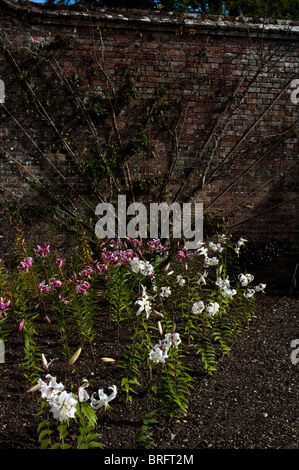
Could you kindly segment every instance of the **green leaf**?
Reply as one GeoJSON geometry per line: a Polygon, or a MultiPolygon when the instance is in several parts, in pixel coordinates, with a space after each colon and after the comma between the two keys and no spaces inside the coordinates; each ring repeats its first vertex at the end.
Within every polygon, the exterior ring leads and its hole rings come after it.
{"type": "Polygon", "coordinates": [[[63,438],[67,437],[68,433],[67,426],[65,425],[59,425],[57,428],[58,431],[61,438],[63,438]]]}
{"type": "Polygon", "coordinates": [[[95,447],[100,448],[105,447],[104,444],[103,444],[99,442],[93,442],[95,441],[91,442],[88,444],[88,448],[97,448],[95,447]]]}
{"type": "Polygon", "coordinates": [[[128,383],[128,379],[125,377],[124,377],[121,382],[121,386],[122,386],[128,383]]]}
{"type": "Polygon", "coordinates": [[[81,411],[88,420],[92,426],[95,426],[97,422],[97,416],[95,412],[88,403],[84,403],[82,404],[81,405],[81,411]]]}
{"type": "Polygon", "coordinates": [[[148,422],[148,424],[158,424],[158,421],[155,419],[149,419],[148,422]]]}
{"type": "Polygon", "coordinates": [[[81,443],[80,441],[80,444],[78,444],[79,449],[88,449],[88,445],[83,442],[81,443]]]}
{"type": "Polygon", "coordinates": [[[62,448],[62,444],[60,443],[55,443],[52,447],[52,449],[61,449],[62,448]]]}
{"type": "Polygon", "coordinates": [[[49,439],[44,439],[41,443],[41,449],[45,449],[51,444],[51,440],[49,439]]]}
{"type": "Polygon", "coordinates": [[[40,432],[38,440],[41,442],[43,440],[45,436],[49,436],[53,431],[48,429],[45,429],[40,432]]]}
{"type": "Polygon", "coordinates": [[[49,420],[45,419],[47,420],[42,420],[39,424],[38,429],[37,427],[37,432],[38,432],[44,427],[49,425],[49,420]]]}
{"type": "Polygon", "coordinates": [[[102,435],[98,434],[94,433],[96,434],[89,434],[86,438],[85,437],[86,441],[90,442],[88,441],[92,441],[101,437],[101,436],[102,435]]]}

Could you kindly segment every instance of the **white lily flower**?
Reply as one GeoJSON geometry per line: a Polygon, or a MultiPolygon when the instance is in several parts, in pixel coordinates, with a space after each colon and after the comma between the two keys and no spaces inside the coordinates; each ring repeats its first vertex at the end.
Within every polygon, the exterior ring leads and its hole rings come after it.
{"type": "Polygon", "coordinates": [[[220,243],[214,244],[216,243],[211,242],[210,241],[209,246],[212,250],[218,252],[216,251],[222,252],[223,250],[223,248],[220,243]]]}
{"type": "Polygon", "coordinates": [[[186,281],[185,282],[185,278],[184,280],[181,275],[178,275],[176,278],[179,285],[182,286],[184,285],[186,281]]]}
{"type": "Polygon", "coordinates": [[[205,270],[203,274],[199,273],[199,280],[198,278],[197,283],[199,286],[202,282],[202,284],[206,284],[206,282],[205,278],[206,278],[208,274],[205,270]]]}
{"type": "Polygon", "coordinates": [[[247,289],[247,292],[244,292],[243,295],[245,298],[248,298],[252,297],[255,293],[255,289],[247,289]]]}
{"type": "Polygon", "coordinates": [[[228,298],[231,299],[235,294],[236,296],[237,291],[234,289],[232,289],[224,287],[224,289],[222,291],[222,295],[224,298],[228,298]]]}
{"type": "Polygon", "coordinates": [[[91,400],[91,406],[94,410],[98,410],[99,408],[104,407],[105,411],[109,406],[109,402],[115,398],[117,394],[117,389],[115,385],[108,387],[112,392],[109,396],[104,393],[103,389],[99,389],[98,392],[99,400],[95,399],[94,396],[95,394],[92,395],[91,400]]]}
{"type": "Polygon", "coordinates": [[[237,243],[237,247],[243,246],[246,242],[247,242],[249,241],[245,238],[243,238],[241,237],[237,243]]]}
{"type": "Polygon", "coordinates": [[[164,363],[166,358],[168,357],[168,353],[171,346],[174,346],[176,349],[181,342],[181,341],[180,337],[178,333],[169,333],[165,335],[165,339],[163,340],[159,340],[159,341],[149,353],[149,357],[153,362],[158,363],[164,363]]]}
{"type": "Polygon", "coordinates": [[[228,277],[228,275],[225,280],[221,278],[218,278],[216,281],[216,285],[218,285],[221,289],[225,289],[225,288],[229,289],[230,287],[230,281],[228,277]]]}
{"type": "Polygon", "coordinates": [[[225,242],[230,238],[228,237],[224,234],[220,235],[218,235],[218,239],[220,243],[221,242],[223,243],[225,242]]]}
{"type": "Polygon", "coordinates": [[[131,269],[134,273],[138,273],[140,270],[142,266],[142,262],[141,261],[138,257],[134,257],[130,263],[131,269]]]}
{"type": "Polygon", "coordinates": [[[234,250],[237,254],[239,257],[240,252],[240,248],[239,247],[235,247],[234,250]]]}
{"type": "Polygon", "coordinates": [[[206,257],[208,256],[208,248],[200,247],[197,251],[198,254],[201,255],[202,255],[206,257]]]}
{"type": "Polygon", "coordinates": [[[141,297],[143,298],[139,299],[134,303],[139,305],[139,310],[138,308],[137,314],[138,316],[141,312],[145,311],[146,315],[147,319],[148,318],[151,311],[151,306],[147,296],[145,297],[141,297]]]}
{"type": "Polygon", "coordinates": [[[161,290],[160,296],[163,297],[167,297],[165,298],[169,297],[170,294],[171,296],[171,291],[170,287],[162,287],[161,290]]]}
{"type": "Polygon", "coordinates": [[[261,291],[264,292],[265,287],[266,289],[266,284],[263,284],[261,283],[257,286],[255,286],[255,291],[257,292],[261,291]]]}
{"type": "Polygon", "coordinates": [[[152,265],[147,261],[144,261],[146,262],[141,261],[141,266],[140,271],[142,275],[147,276],[154,276],[154,269],[152,265]]]}
{"type": "Polygon", "coordinates": [[[79,387],[78,390],[78,394],[79,402],[84,402],[88,400],[89,399],[89,395],[85,389],[86,388],[90,385],[89,384],[87,380],[85,379],[83,380],[84,384],[79,387]]]}
{"type": "Polygon", "coordinates": [[[240,281],[242,286],[246,286],[251,282],[253,281],[254,277],[253,275],[248,273],[249,274],[240,274],[238,277],[239,281],[240,281]]]}
{"type": "Polygon", "coordinates": [[[164,344],[166,345],[166,349],[168,349],[173,345],[177,348],[181,341],[179,334],[180,333],[167,333],[165,336],[164,344]]]}
{"type": "Polygon", "coordinates": [[[210,302],[208,306],[206,308],[208,317],[213,316],[217,313],[220,307],[220,305],[216,302],[210,302]]]}
{"type": "Polygon", "coordinates": [[[51,398],[50,397],[49,403],[51,407],[51,412],[53,413],[53,417],[59,419],[60,422],[68,421],[69,418],[75,418],[76,409],[78,402],[73,396],[72,393],[65,392],[65,390],[59,394],[55,395],[51,398]]]}
{"type": "Polygon", "coordinates": [[[41,379],[38,380],[38,384],[40,385],[40,390],[42,397],[42,398],[46,398],[48,400],[59,393],[63,391],[64,391],[64,385],[61,383],[57,383],[57,381],[56,377],[53,377],[49,374],[47,374],[46,378],[50,379],[46,382],[45,382],[41,379]]]}
{"type": "Polygon", "coordinates": [[[204,307],[205,307],[203,302],[201,301],[197,301],[199,302],[195,302],[192,307],[192,312],[196,314],[197,314],[201,313],[204,309],[204,307]]]}
{"type": "Polygon", "coordinates": [[[234,249],[234,250],[237,254],[239,256],[240,251],[240,247],[244,245],[244,244],[249,241],[246,239],[241,237],[237,243],[234,249]]]}
{"type": "Polygon", "coordinates": [[[166,358],[168,357],[168,349],[169,348],[165,347],[164,341],[161,341],[160,339],[159,343],[156,344],[153,349],[151,349],[149,353],[149,357],[153,362],[158,363],[164,363],[166,358]]]}
{"type": "Polygon", "coordinates": [[[132,259],[130,263],[131,269],[134,273],[138,274],[139,272],[143,275],[145,276],[149,276],[153,277],[154,275],[154,269],[152,265],[147,261],[140,260],[137,256],[132,259]]]}
{"type": "Polygon", "coordinates": [[[216,266],[219,262],[219,260],[215,257],[211,258],[207,257],[205,259],[204,265],[207,266],[216,266]]]}

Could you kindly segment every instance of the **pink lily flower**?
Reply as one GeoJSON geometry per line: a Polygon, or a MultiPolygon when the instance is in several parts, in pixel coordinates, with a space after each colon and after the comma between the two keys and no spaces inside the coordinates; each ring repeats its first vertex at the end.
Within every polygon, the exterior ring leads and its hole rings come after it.
{"type": "Polygon", "coordinates": [[[92,274],[93,270],[94,269],[90,266],[89,265],[87,269],[80,272],[79,273],[80,276],[84,277],[88,277],[92,274]]]}
{"type": "Polygon", "coordinates": [[[86,291],[90,286],[88,282],[84,281],[85,282],[81,282],[76,288],[76,291],[79,293],[85,293],[86,291]]]}
{"type": "Polygon", "coordinates": [[[26,273],[31,266],[32,266],[33,262],[33,258],[29,257],[26,257],[22,263],[21,261],[21,266],[19,266],[17,267],[18,271],[26,271],[26,273]]]}
{"type": "Polygon", "coordinates": [[[71,302],[72,301],[65,298],[60,294],[59,296],[59,300],[61,300],[65,305],[71,302]]]}
{"type": "Polygon", "coordinates": [[[4,311],[10,304],[10,300],[9,300],[6,302],[5,303],[3,299],[1,296],[0,303],[0,310],[4,311]]]}
{"type": "Polygon", "coordinates": [[[77,276],[76,272],[73,272],[73,277],[74,278],[70,279],[70,282],[79,283],[83,282],[82,281],[78,279],[77,280],[77,276]]]}
{"type": "Polygon", "coordinates": [[[96,266],[100,273],[101,273],[107,270],[108,268],[108,266],[104,264],[97,263],[96,266]]]}
{"type": "Polygon", "coordinates": [[[49,283],[55,287],[60,287],[62,285],[61,281],[54,279],[56,278],[51,278],[50,280],[49,278],[49,283]]]}
{"type": "Polygon", "coordinates": [[[42,281],[38,286],[39,290],[42,292],[50,292],[51,290],[51,286],[48,285],[44,282],[46,281],[42,281]]]}
{"type": "Polygon", "coordinates": [[[65,264],[66,260],[65,258],[57,258],[56,261],[57,266],[58,264],[59,269],[65,264]]]}
{"type": "Polygon", "coordinates": [[[44,256],[45,255],[49,253],[50,249],[50,245],[46,245],[46,242],[44,242],[44,248],[40,248],[42,247],[39,245],[37,245],[37,249],[34,249],[35,253],[38,255],[44,256]]]}

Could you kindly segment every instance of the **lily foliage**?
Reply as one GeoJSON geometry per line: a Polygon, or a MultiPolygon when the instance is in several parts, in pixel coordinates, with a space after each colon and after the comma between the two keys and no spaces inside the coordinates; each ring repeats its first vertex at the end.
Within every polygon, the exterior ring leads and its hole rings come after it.
{"type": "Polygon", "coordinates": [[[195,250],[187,250],[181,240],[174,247],[159,239],[149,240],[126,239],[100,240],[96,252],[85,246],[84,252],[78,248],[69,259],[62,257],[49,242],[31,246],[23,240],[19,242],[16,265],[12,276],[8,275],[4,260],[0,261],[0,331],[2,339],[10,334],[4,328],[7,317],[13,315],[24,345],[23,373],[32,384],[31,391],[40,390],[42,401],[41,413],[47,413],[47,418],[40,423],[39,430],[42,447],[68,447],[68,426],[71,421],[77,420],[79,424],[78,448],[101,446],[97,440],[99,435],[92,433],[99,409],[105,412],[110,408],[109,402],[122,395],[131,402],[144,384],[153,401],[161,411],[173,417],[182,417],[188,412],[189,398],[196,381],[190,362],[194,356],[198,358],[198,370],[209,374],[216,370],[219,359],[230,350],[237,337],[247,328],[255,309],[255,297],[266,289],[263,283],[256,285],[253,274],[241,272],[238,262],[240,251],[246,243],[245,237],[234,242],[231,235],[217,234],[204,242],[195,250]],[[97,319],[102,308],[117,332],[115,348],[117,352],[116,358],[101,358],[105,362],[114,362],[115,384],[109,386],[111,393],[107,395],[100,384],[93,384],[96,388],[90,397],[87,392],[88,382],[83,376],[81,386],[69,384],[71,391],[67,390],[68,371],[79,358],[83,346],[89,349],[91,362],[95,362],[94,341],[99,328],[97,319]],[[59,333],[58,352],[67,360],[65,382],[61,383],[49,373],[51,363],[46,362],[46,345],[39,344],[35,326],[42,318],[59,333]],[[56,421],[60,441],[54,445],[51,440],[50,417],[56,421]],[[81,344],[76,354],[71,354],[75,343],[81,344]]]}

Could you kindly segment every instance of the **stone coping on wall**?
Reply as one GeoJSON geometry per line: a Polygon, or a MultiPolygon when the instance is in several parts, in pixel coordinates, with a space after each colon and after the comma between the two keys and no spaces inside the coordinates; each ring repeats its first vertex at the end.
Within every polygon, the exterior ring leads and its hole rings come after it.
{"type": "Polygon", "coordinates": [[[259,18],[222,16],[212,15],[203,15],[195,13],[181,13],[165,12],[158,10],[144,10],[134,9],[130,10],[122,9],[108,9],[100,7],[90,7],[86,8],[77,6],[59,6],[47,7],[46,5],[29,2],[23,2],[16,0],[0,0],[0,7],[4,6],[8,9],[24,16],[30,17],[31,23],[54,23],[64,21],[67,23],[75,23],[93,20],[101,22],[109,22],[111,27],[114,23],[119,27],[135,27],[150,28],[154,27],[173,28],[183,27],[197,30],[208,29],[210,33],[220,34],[238,35],[242,36],[249,33],[253,37],[262,34],[268,38],[280,36],[283,32],[286,40],[285,34],[290,40],[298,39],[299,33],[299,21],[281,20],[269,20],[265,21],[259,18]]]}

